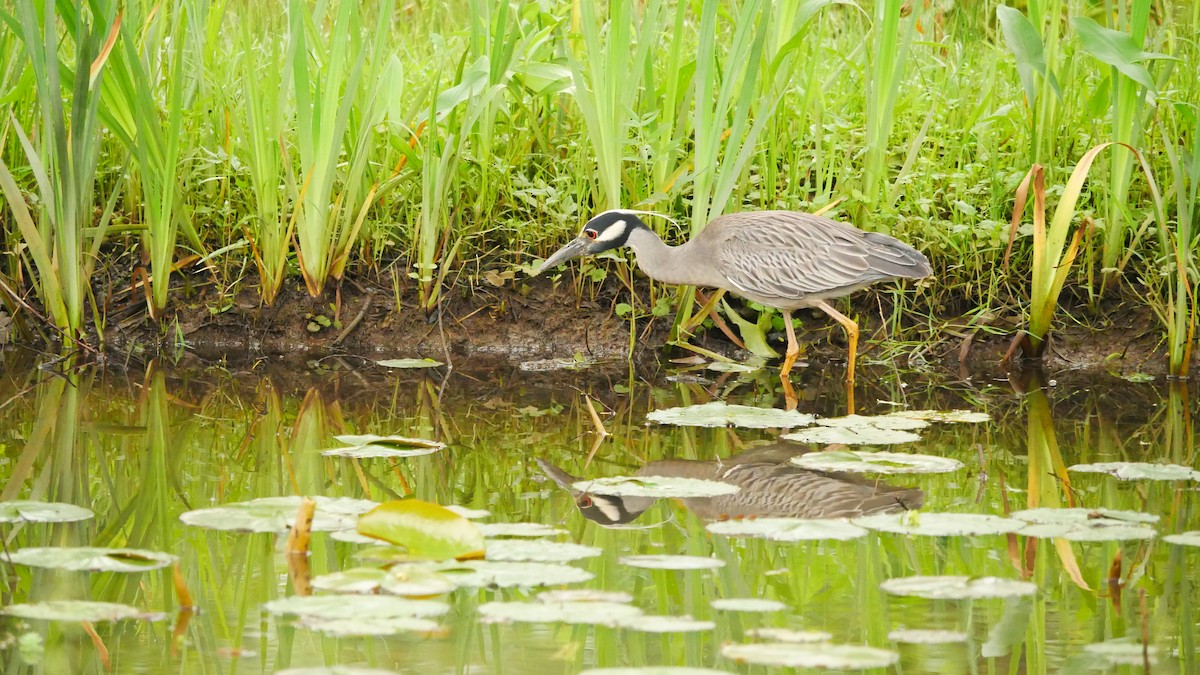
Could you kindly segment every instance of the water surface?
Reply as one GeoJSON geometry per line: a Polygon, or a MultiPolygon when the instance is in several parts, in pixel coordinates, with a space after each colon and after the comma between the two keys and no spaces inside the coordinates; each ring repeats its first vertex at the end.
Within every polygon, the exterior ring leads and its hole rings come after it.
{"type": "MultiPolygon", "coordinates": [[[[581,372],[533,373],[508,366],[394,372],[335,360],[238,368],[139,366],[134,370],[80,368],[65,374],[33,368],[22,355],[7,353],[0,388],[0,500],[35,499],[88,506],[97,517],[80,523],[0,525],[8,552],[35,546],[133,547],[173,553],[199,612],[181,616],[171,568],[138,574],[64,572],[3,564],[3,605],[64,598],[120,602],[164,615],[160,620],[94,624],[94,638],[78,623],[0,619],[0,659],[5,673],[271,673],[290,667],[345,664],[416,673],[575,673],[598,666],[686,665],[732,672],[774,672],[722,657],[722,644],[768,641],[755,633],[764,627],[826,632],[832,643],[878,647],[899,653],[899,664],[874,672],[1009,673],[1145,671],[1142,657],[1122,667],[1092,653],[1091,644],[1148,637],[1152,672],[1197,672],[1194,571],[1200,568],[1200,549],[1164,543],[1163,535],[1200,529],[1195,481],[1132,481],[1064,470],[1080,462],[1145,461],[1196,466],[1195,404],[1183,386],[1062,373],[1052,387],[1035,377],[1007,380],[866,368],[856,394],[859,414],[879,414],[901,409],[968,409],[990,413],[991,423],[932,425],[912,444],[874,448],[958,459],[965,468],[946,474],[829,478],[788,484],[755,506],[707,500],[637,500],[605,507],[564,479],[634,474],[648,465],[706,478],[753,458],[759,466],[823,447],[779,444],[781,430],[660,426],[646,422],[648,411],[717,400],[765,408],[783,402],[771,373],[729,374],[674,370],[629,374],[621,364],[581,372]],[[550,540],[597,546],[601,554],[569,563],[595,576],[569,587],[626,592],[645,613],[713,622],[704,630],[658,633],[594,625],[483,622],[478,611],[485,602],[530,600],[545,588],[459,589],[442,598],[452,606],[436,630],[363,638],[332,638],[263,612],[263,603],[294,594],[281,536],[210,531],[180,523],[180,513],[219,504],[283,495],[423,500],[490,511],[486,523],[538,523],[565,530],[550,540]],[[851,541],[780,542],[713,535],[704,528],[709,521],[768,514],[766,505],[799,500],[811,509],[880,507],[862,496],[864,488],[922,512],[1001,514],[1037,506],[1125,509],[1158,515],[1154,540],[1077,543],[1004,534],[938,538],[873,532],[851,541]],[[980,600],[929,600],[888,595],[880,583],[913,575],[960,575],[1030,581],[1038,587],[1031,597],[980,600]],[[442,441],[448,448],[428,456],[397,459],[350,459],[321,456],[339,434],[397,434],[442,441]],[[653,554],[701,556],[724,564],[706,569],[666,570],[629,566],[621,558],[653,554]],[[749,612],[714,609],[714,599],[778,600],[783,610],[749,612]],[[904,629],[950,631],[952,643],[910,644],[904,629]],[[598,435],[586,398],[590,397],[608,436],[598,435]],[[851,496],[821,500],[836,482],[851,496]]],[[[847,413],[837,372],[799,372],[802,412],[831,417],[847,413]]],[[[360,547],[318,532],[312,539],[311,571],[317,575],[357,566],[360,547]]]]}

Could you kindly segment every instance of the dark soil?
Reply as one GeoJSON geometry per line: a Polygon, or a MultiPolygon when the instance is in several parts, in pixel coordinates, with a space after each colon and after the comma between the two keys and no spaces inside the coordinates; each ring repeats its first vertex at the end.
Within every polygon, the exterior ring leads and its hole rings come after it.
{"type": "MultiPolygon", "coordinates": [[[[613,312],[617,303],[626,302],[644,308],[645,301],[632,301],[626,288],[614,283],[580,294],[565,275],[557,284],[546,277],[506,281],[499,287],[484,283],[468,289],[456,285],[442,301],[440,319],[412,307],[411,290],[403,290],[403,311],[397,311],[391,284],[349,279],[317,300],[309,296],[302,284],[291,282],[271,306],[261,305],[256,289],[247,285],[230,300],[198,283],[191,299],[176,302],[171,317],[151,322],[139,301],[110,308],[104,343],[109,360],[144,360],[160,352],[210,362],[244,363],[279,357],[347,355],[371,359],[420,357],[519,362],[576,356],[624,361],[631,348],[630,323],[613,312]]],[[[972,306],[964,301],[932,313],[951,315],[910,325],[898,335],[889,335],[880,317],[889,313],[889,293],[867,290],[854,296],[853,307],[861,326],[860,363],[881,359],[901,365],[929,365],[961,374],[1003,374],[1016,364],[1000,365],[1020,325],[1017,312],[974,323],[965,318],[972,306]]],[[[1136,373],[1165,376],[1167,363],[1160,324],[1145,307],[1104,306],[1100,318],[1079,312],[1091,325],[1067,319],[1050,341],[1042,365],[1047,371],[1103,370],[1122,377],[1136,373]]],[[[797,331],[808,362],[843,364],[846,336],[837,324],[816,310],[797,314],[804,325],[797,331]]],[[[652,318],[648,314],[637,322],[633,358],[640,363],[658,363],[669,333],[671,318],[652,318]]],[[[713,327],[692,340],[693,344],[739,359],[749,356],[713,327]]],[[[774,346],[782,352],[784,337],[781,330],[771,336],[774,346]]],[[[667,347],[668,357],[687,356],[683,349],[667,347]]],[[[637,288],[640,298],[649,297],[643,278],[637,288]]]]}

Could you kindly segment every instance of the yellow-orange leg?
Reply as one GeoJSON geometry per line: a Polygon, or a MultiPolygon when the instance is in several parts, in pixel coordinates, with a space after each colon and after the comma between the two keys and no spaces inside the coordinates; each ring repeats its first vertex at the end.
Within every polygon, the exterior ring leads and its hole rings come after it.
{"type": "Polygon", "coordinates": [[[816,306],[842,325],[846,332],[848,340],[848,361],[846,375],[847,398],[849,413],[854,414],[854,388],[856,355],[859,330],[856,322],[841,313],[822,300],[816,306]]]}
{"type": "Polygon", "coordinates": [[[784,361],[780,372],[785,398],[786,410],[795,410],[798,404],[798,399],[790,381],[790,372],[800,352],[793,325],[791,311],[783,310],[782,313],[784,320],[788,343],[784,361]]]}

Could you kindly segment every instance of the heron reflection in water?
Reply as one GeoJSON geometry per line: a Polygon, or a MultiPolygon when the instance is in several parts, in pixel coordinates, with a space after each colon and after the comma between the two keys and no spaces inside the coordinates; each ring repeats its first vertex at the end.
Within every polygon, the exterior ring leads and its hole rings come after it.
{"type": "MultiPolygon", "coordinates": [[[[880,512],[919,509],[923,501],[923,491],[918,488],[896,487],[852,473],[819,471],[801,468],[791,463],[790,459],[808,452],[811,448],[798,443],[779,442],[749,450],[719,462],[670,459],[650,462],[636,472],[636,476],[676,477],[711,480],[736,485],[740,488],[736,493],[710,497],[680,499],[699,518],[707,521],[753,517],[848,518],[880,512]]],[[[657,497],[623,497],[590,493],[572,487],[580,479],[541,458],[536,461],[549,478],[572,493],[576,504],[583,516],[606,527],[628,524],[652,506],[657,497]]]]}

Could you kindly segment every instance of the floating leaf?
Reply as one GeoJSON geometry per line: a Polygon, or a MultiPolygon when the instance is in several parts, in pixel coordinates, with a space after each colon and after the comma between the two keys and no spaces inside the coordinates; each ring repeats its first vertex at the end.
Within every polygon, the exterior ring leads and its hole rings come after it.
{"type": "Polygon", "coordinates": [[[892,642],[912,644],[942,644],[966,642],[968,638],[967,634],[959,631],[930,629],[898,629],[890,631],[887,638],[892,642]]]}
{"type": "MultiPolygon", "coordinates": [[[[745,363],[721,361],[714,361],[706,365],[707,370],[718,372],[745,373],[755,372],[762,369],[763,363],[745,363]]],[[[699,425],[703,427],[709,425],[699,425]]]]}
{"type": "Polygon", "coordinates": [[[593,602],[569,602],[557,603],[535,602],[489,602],[480,606],[478,611],[483,622],[496,623],[524,622],[529,623],[560,623],[616,626],[621,620],[641,615],[642,610],[634,606],[623,603],[593,602]]]}
{"type": "Polygon", "coordinates": [[[486,542],[486,559],[496,561],[568,562],[600,555],[602,551],[598,548],[571,543],[561,543],[530,539],[493,539],[486,542]]]}
{"type": "Polygon", "coordinates": [[[376,668],[361,668],[356,665],[323,665],[323,667],[313,668],[289,668],[285,670],[276,670],[274,675],[398,675],[395,670],[380,670],[376,668]]]}
{"type": "Polygon", "coordinates": [[[730,405],[718,401],[703,404],[652,411],[647,415],[647,419],[658,423],[682,426],[717,427],[732,426],[746,428],[783,428],[807,426],[813,422],[814,416],[793,411],[771,408],[759,408],[741,405],[730,405]]]}
{"type": "Polygon", "coordinates": [[[1200,472],[1182,465],[1133,462],[1109,462],[1105,463],[1079,464],[1068,467],[1068,471],[1095,473],[1106,473],[1122,480],[1150,480],[1165,481],[1188,480],[1200,481],[1200,472]]]}
{"type": "Polygon", "coordinates": [[[913,576],[889,579],[880,584],[880,588],[886,592],[894,595],[930,599],[978,599],[1007,598],[1031,595],[1037,590],[1037,586],[1029,582],[991,577],[941,576],[913,576]]]}
{"type": "Polygon", "coordinates": [[[475,520],[485,518],[491,516],[491,512],[485,509],[476,509],[455,505],[446,505],[445,508],[467,519],[475,520]]]}
{"type": "Polygon", "coordinates": [[[684,499],[710,497],[733,494],[740,490],[739,486],[728,483],[701,479],[657,476],[636,476],[634,477],[611,477],[577,481],[572,484],[572,488],[579,491],[595,494],[626,497],[677,498],[684,499]]]}
{"type": "Polygon", "coordinates": [[[178,558],[173,555],[153,551],[133,549],[79,547],[45,547],[43,548],[25,548],[12,553],[8,559],[13,563],[34,567],[78,571],[94,571],[130,573],[148,571],[163,568],[175,562],[178,558]]]}
{"type": "Polygon", "coordinates": [[[354,530],[339,530],[331,533],[330,537],[335,540],[350,543],[365,545],[377,545],[381,542],[377,539],[360,534],[354,530]]]}
{"type": "Polygon", "coordinates": [[[1111,664],[1118,665],[1143,666],[1148,656],[1150,665],[1156,665],[1158,661],[1157,657],[1158,649],[1153,646],[1147,648],[1139,641],[1127,638],[1117,638],[1098,643],[1083,645],[1083,651],[1088,654],[1099,657],[1111,664]]]}
{"type": "Polygon", "coordinates": [[[571,602],[618,602],[627,603],[632,602],[633,598],[630,594],[623,592],[606,591],[590,589],[560,589],[540,592],[537,596],[538,601],[554,603],[571,602]]]}
{"type": "Polygon", "coordinates": [[[853,524],[873,530],[892,533],[931,536],[969,536],[1003,534],[1016,531],[1028,525],[1023,521],[991,515],[956,513],[929,513],[912,511],[893,513],[880,513],[855,518],[851,520],[853,524]]]}
{"type": "Polygon", "coordinates": [[[522,562],[467,561],[462,563],[444,565],[441,569],[446,578],[461,587],[495,587],[499,588],[548,586],[584,582],[594,578],[593,574],[585,570],[565,564],[522,562]]]}
{"type": "Polygon", "coordinates": [[[806,469],[821,471],[894,474],[939,473],[952,472],[963,467],[963,463],[955,459],[928,455],[885,452],[869,452],[846,450],[833,450],[808,453],[791,458],[791,463],[806,469]]]}
{"type": "Polygon", "coordinates": [[[641,632],[656,633],[676,633],[709,631],[714,630],[716,626],[715,622],[695,619],[689,616],[662,616],[640,615],[618,621],[618,627],[641,632]]]}
{"type": "Polygon", "coordinates": [[[94,513],[89,509],[65,503],[55,502],[46,502],[27,500],[0,501],[0,523],[21,522],[72,522],[84,520],[94,517],[94,513]]]}
{"type": "Polygon", "coordinates": [[[1012,517],[1033,523],[1017,532],[1022,535],[1030,537],[1064,539],[1070,541],[1117,541],[1153,538],[1157,534],[1154,529],[1145,524],[1159,521],[1158,515],[1131,511],[1118,511],[1105,509],[1067,508],[1041,508],[1015,512],[1012,517]]]}
{"type": "Polygon", "coordinates": [[[824,631],[809,631],[770,627],[753,628],[746,631],[746,636],[754,638],[777,642],[796,643],[813,643],[828,642],[833,638],[832,634],[824,631]]]}
{"type": "Polygon", "coordinates": [[[721,646],[721,655],[736,662],[797,668],[818,668],[840,670],[858,670],[887,667],[898,662],[899,655],[891,651],[864,646],[851,645],[787,643],[731,643],[721,646]]]}
{"type": "Polygon", "coordinates": [[[886,429],[869,426],[855,428],[818,426],[792,433],[784,434],[780,438],[798,442],[828,445],[832,444],[855,445],[878,445],[899,444],[920,441],[920,436],[909,431],[893,429],[886,429]]]}
{"type": "Polygon", "coordinates": [[[566,530],[539,523],[524,522],[522,523],[480,523],[476,525],[486,538],[509,537],[519,537],[532,538],[556,536],[566,534],[566,530]]]}
{"type": "Polygon", "coordinates": [[[396,565],[389,569],[365,567],[353,568],[339,572],[318,576],[311,581],[314,589],[337,593],[366,594],[383,593],[408,597],[425,597],[445,594],[454,590],[456,586],[430,567],[421,565],[396,565]]]}
{"type": "Polygon", "coordinates": [[[434,560],[482,557],[484,547],[484,537],[478,526],[459,515],[439,505],[415,499],[389,501],[360,516],[357,528],[358,533],[405,547],[412,557],[434,560]]]}
{"type": "Polygon", "coordinates": [[[713,609],[722,611],[745,612],[767,612],[782,611],[787,607],[784,603],[773,600],[757,598],[723,598],[711,600],[710,605],[713,609]]]}
{"type": "Polygon", "coordinates": [[[432,368],[440,367],[444,363],[428,358],[423,358],[419,359],[413,358],[404,358],[400,359],[388,359],[376,361],[376,364],[384,367],[398,369],[409,369],[432,368]]]}
{"type": "Polygon", "coordinates": [[[334,435],[335,439],[349,446],[358,446],[373,445],[396,448],[396,449],[413,448],[439,450],[446,447],[445,443],[426,439],[401,436],[397,435],[383,436],[371,434],[361,434],[359,435],[334,435]]]}
{"type": "Polygon", "coordinates": [[[688,570],[713,569],[725,567],[726,561],[716,558],[686,555],[636,555],[620,557],[619,562],[630,567],[648,569],[671,570],[688,570]]]}
{"type": "Polygon", "coordinates": [[[580,671],[580,675],[732,675],[726,670],[714,670],[707,668],[692,668],[687,665],[630,665],[630,667],[620,668],[591,668],[580,671]]]}
{"type": "Polygon", "coordinates": [[[891,415],[877,416],[865,416],[852,414],[841,417],[816,419],[815,423],[820,426],[856,430],[870,429],[875,430],[915,430],[929,427],[929,422],[925,420],[911,417],[891,415]]]}
{"type": "MultiPolygon", "coordinates": [[[[190,511],[181,515],[180,520],[186,524],[213,530],[259,532],[286,532],[293,524],[302,499],[300,496],[262,498],[215,507],[190,511]]],[[[346,498],[332,498],[317,496],[313,498],[317,504],[312,525],[312,531],[331,531],[353,529],[359,515],[377,506],[374,501],[346,498]]]]}
{"type": "Polygon", "coordinates": [[[886,417],[899,417],[938,423],[982,423],[990,421],[991,417],[988,413],[961,409],[945,411],[944,410],[904,410],[888,413],[886,417]]]}
{"type": "Polygon", "coordinates": [[[789,542],[823,540],[849,540],[864,536],[868,531],[852,524],[846,519],[811,519],[766,517],[762,518],[727,520],[709,523],[706,528],[709,532],[725,536],[762,538],[767,540],[789,542]]]}
{"type": "Polygon", "coordinates": [[[1163,538],[1165,542],[1176,545],[1193,546],[1200,547],[1200,530],[1190,531],[1169,535],[1163,538]]]}
{"type": "Polygon", "coordinates": [[[132,619],[157,620],[164,618],[162,614],[148,613],[135,607],[117,603],[74,600],[52,600],[36,603],[10,605],[0,609],[0,613],[29,620],[66,621],[76,622],[85,621],[94,623],[132,619]]]}
{"type": "Polygon", "coordinates": [[[584,358],[552,358],[520,362],[518,366],[521,371],[528,372],[546,372],[563,370],[574,371],[584,370],[595,364],[595,360],[584,358]]]}
{"type": "Polygon", "coordinates": [[[1158,515],[1144,512],[1098,508],[1094,509],[1082,508],[1037,508],[1013,512],[1010,517],[1036,524],[1067,524],[1087,522],[1097,520],[1115,521],[1125,523],[1156,523],[1161,519],[1158,515]]]}
{"type": "Polygon", "coordinates": [[[430,600],[420,600],[381,595],[337,595],[293,596],[268,602],[263,607],[269,614],[292,615],[321,620],[384,620],[396,618],[421,618],[441,616],[449,610],[449,606],[442,602],[430,600]]]}
{"type": "Polygon", "coordinates": [[[393,435],[389,436],[381,436],[370,434],[362,435],[338,435],[334,438],[347,445],[345,447],[329,449],[321,452],[322,456],[333,456],[353,458],[391,458],[421,456],[435,453],[445,448],[445,444],[437,441],[393,435]]]}
{"type": "Polygon", "coordinates": [[[346,618],[332,619],[303,615],[296,618],[296,625],[331,636],[342,637],[388,636],[404,632],[412,632],[426,634],[437,634],[443,631],[442,626],[433,620],[424,618],[403,616],[382,618],[370,617],[350,619],[346,618]]]}

